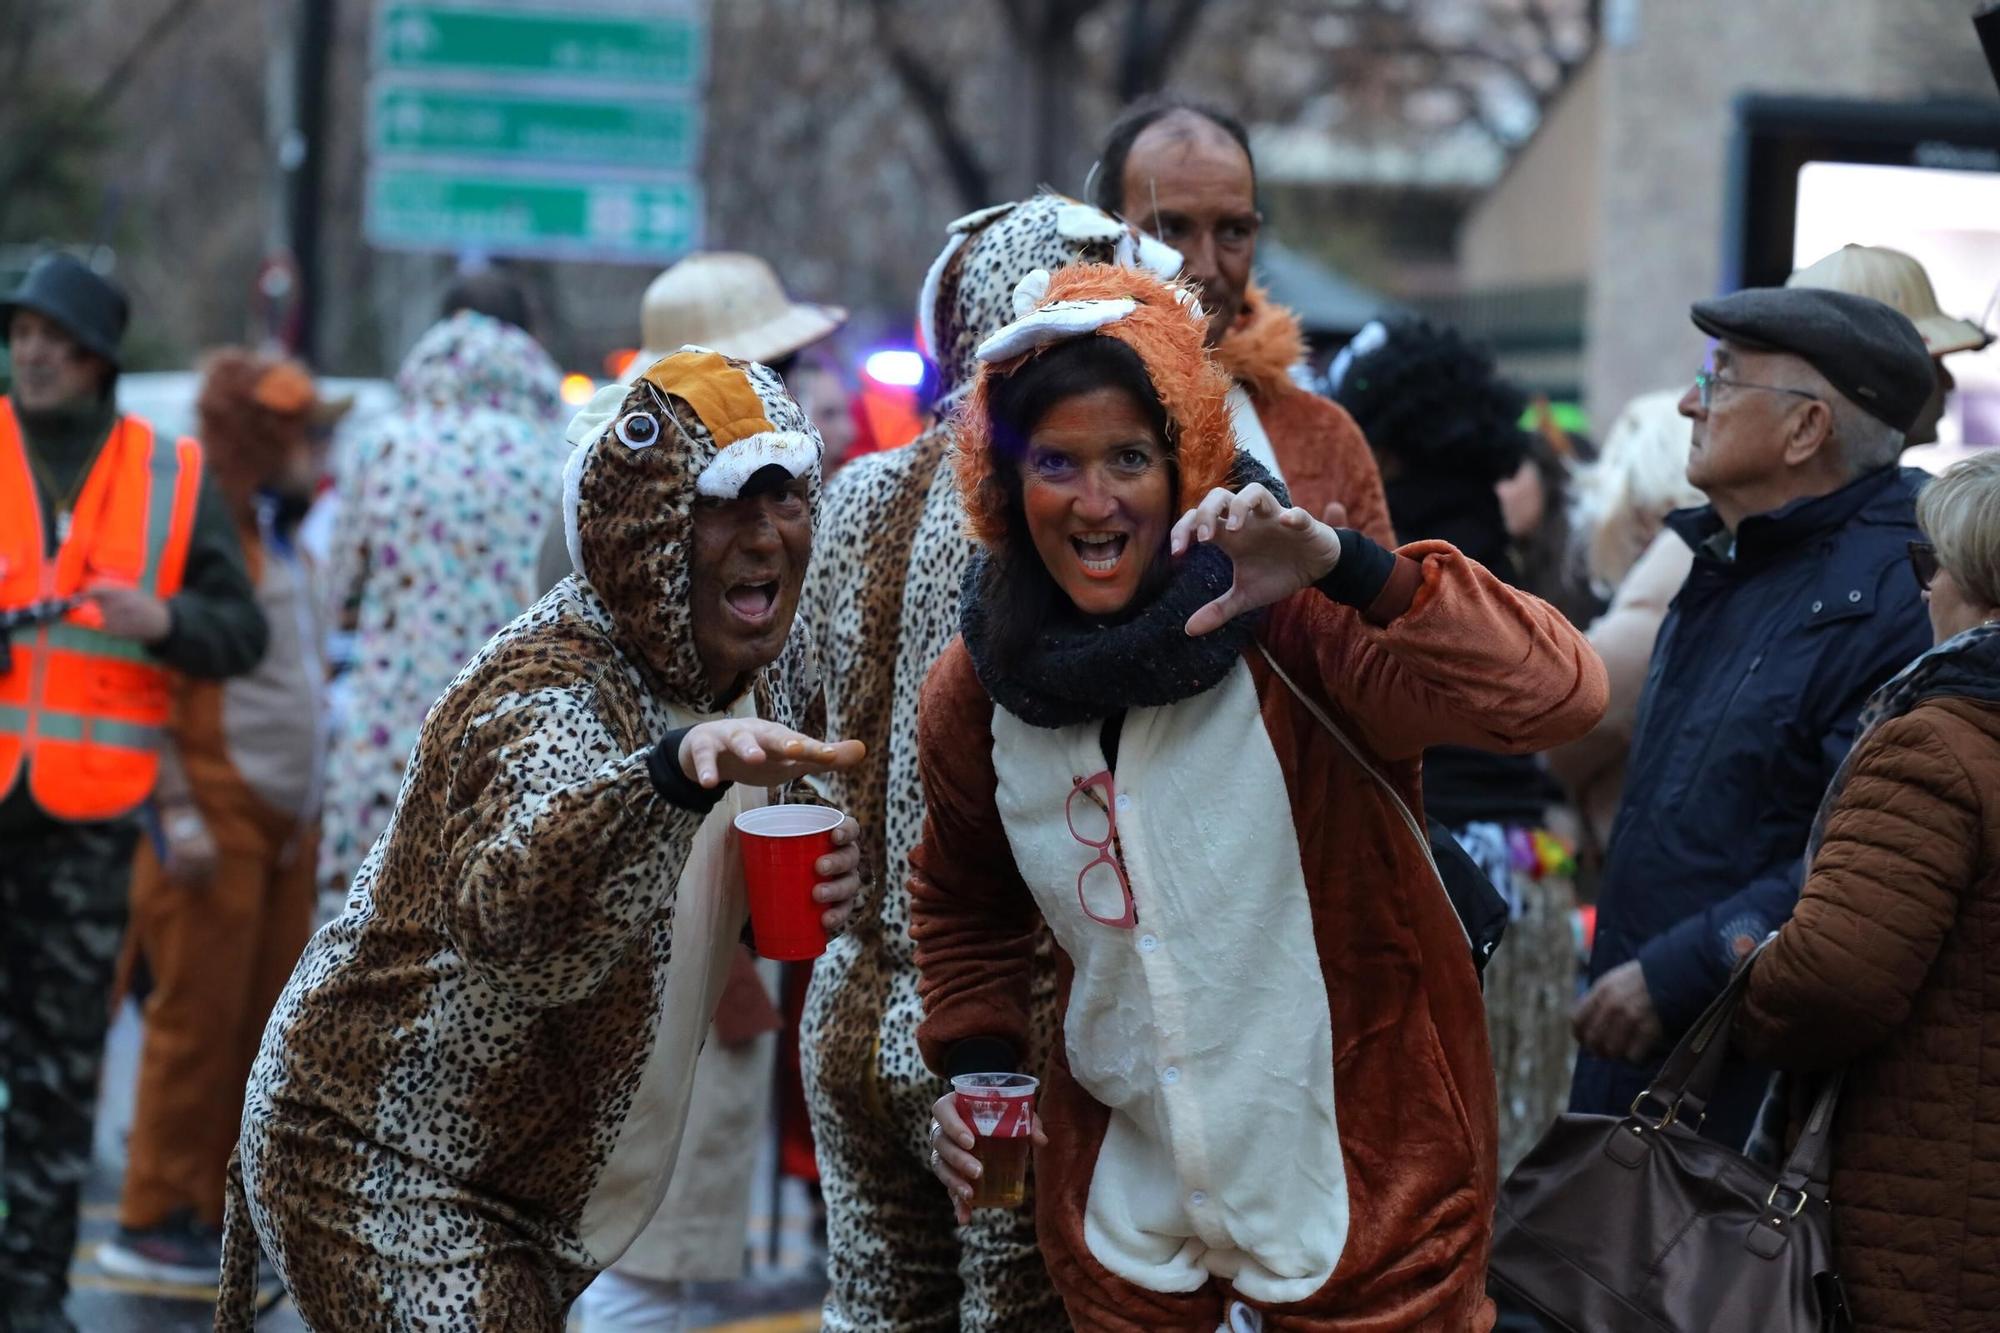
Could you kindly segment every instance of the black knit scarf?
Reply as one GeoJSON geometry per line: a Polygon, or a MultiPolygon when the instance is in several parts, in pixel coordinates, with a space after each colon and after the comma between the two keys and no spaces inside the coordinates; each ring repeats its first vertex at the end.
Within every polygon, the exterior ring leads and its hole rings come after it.
{"type": "MultiPolygon", "coordinates": [[[[1166,580],[1143,608],[1114,622],[1096,621],[1071,613],[1050,620],[1024,661],[1004,665],[995,660],[983,588],[994,553],[978,549],[962,582],[960,626],[978,678],[996,704],[1031,725],[1051,729],[1101,720],[1126,709],[1165,706],[1198,695],[1220,683],[1250,644],[1258,616],[1244,616],[1198,639],[1186,634],[1185,623],[1200,607],[1225,594],[1233,581],[1233,566],[1227,555],[1214,545],[1198,544],[1176,562],[1166,580]]],[[[1231,490],[1259,480],[1284,503],[1290,503],[1283,486],[1247,455],[1239,452],[1230,482],[1231,490]]]]}

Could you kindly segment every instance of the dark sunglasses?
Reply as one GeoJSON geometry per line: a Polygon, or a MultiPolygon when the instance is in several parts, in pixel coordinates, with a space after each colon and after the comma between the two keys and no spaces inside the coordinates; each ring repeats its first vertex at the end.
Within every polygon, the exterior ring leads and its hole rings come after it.
{"type": "Polygon", "coordinates": [[[1922,591],[1929,592],[1940,567],[1935,548],[1931,543],[1916,541],[1907,543],[1908,557],[1917,582],[1922,591]]]}

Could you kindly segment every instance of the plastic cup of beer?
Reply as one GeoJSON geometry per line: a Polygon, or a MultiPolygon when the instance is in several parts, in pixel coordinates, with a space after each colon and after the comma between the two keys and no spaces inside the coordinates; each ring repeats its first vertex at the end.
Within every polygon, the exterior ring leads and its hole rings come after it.
{"type": "Polygon", "coordinates": [[[846,817],[840,810],[812,804],[782,804],[746,809],[733,820],[740,839],[746,889],[756,952],[766,959],[800,961],[822,956],[828,944],[821,918],[826,908],[812,899],[813,890],[821,879],[814,867],[818,859],[834,851],[832,835],[846,817]]]}
{"type": "Polygon", "coordinates": [[[1017,1208],[1024,1203],[1038,1079],[1020,1073],[959,1074],[952,1079],[958,1113],[976,1135],[971,1153],[981,1164],[981,1174],[973,1181],[972,1208],[1017,1208]]]}

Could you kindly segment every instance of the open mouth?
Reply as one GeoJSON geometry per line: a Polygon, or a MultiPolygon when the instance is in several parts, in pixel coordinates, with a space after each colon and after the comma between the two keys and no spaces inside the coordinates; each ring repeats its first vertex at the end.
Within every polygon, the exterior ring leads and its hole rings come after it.
{"type": "Polygon", "coordinates": [[[1069,542],[1085,572],[1093,577],[1107,577],[1116,571],[1130,541],[1129,534],[1114,532],[1088,532],[1069,536],[1069,542]]]}
{"type": "Polygon", "coordinates": [[[736,584],[725,590],[725,602],[742,618],[753,623],[759,623],[769,618],[775,606],[778,589],[777,581],[736,584]]]}

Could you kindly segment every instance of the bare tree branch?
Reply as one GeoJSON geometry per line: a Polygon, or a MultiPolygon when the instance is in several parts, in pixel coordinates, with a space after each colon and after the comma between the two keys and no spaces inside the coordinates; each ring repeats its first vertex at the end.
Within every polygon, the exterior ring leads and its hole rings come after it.
{"type": "Polygon", "coordinates": [[[1028,0],[1000,0],[1018,48],[1025,50],[1031,48],[1035,30],[1037,26],[1036,15],[1028,9],[1028,0]]]}
{"type": "Polygon", "coordinates": [[[89,123],[117,100],[136,72],[164,46],[166,38],[203,4],[206,0],[175,0],[154,16],[132,44],[98,81],[74,100],[64,98],[54,111],[32,121],[15,137],[14,151],[0,175],[0,200],[8,197],[36,164],[78,133],[78,127],[89,123]]]}
{"type": "Polygon", "coordinates": [[[892,0],[870,0],[877,40],[917,114],[929,132],[964,208],[970,211],[992,202],[992,175],[953,116],[950,89],[933,65],[908,47],[897,29],[892,0]]]}
{"type": "Polygon", "coordinates": [[[175,0],[158,13],[124,54],[98,81],[95,87],[84,95],[80,110],[87,115],[107,109],[125,89],[138,69],[158,53],[168,35],[187,20],[207,0],[175,0]]]}
{"type": "Polygon", "coordinates": [[[1129,0],[1124,36],[1118,64],[1116,91],[1120,102],[1129,102],[1163,87],[1174,60],[1197,27],[1207,0],[1175,0],[1165,19],[1156,29],[1151,22],[1152,0],[1129,0]]]}

